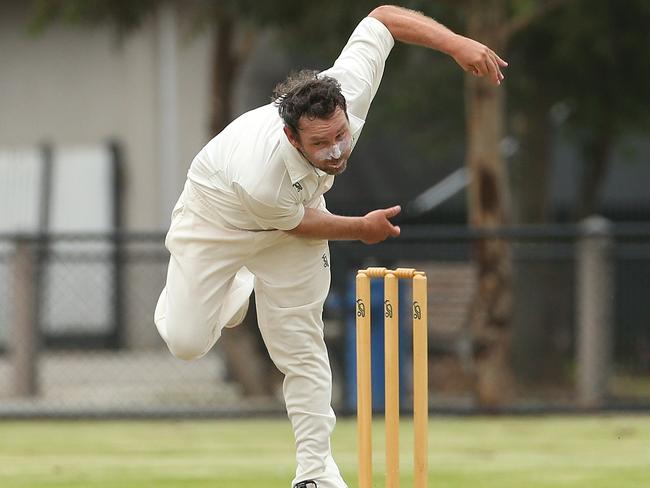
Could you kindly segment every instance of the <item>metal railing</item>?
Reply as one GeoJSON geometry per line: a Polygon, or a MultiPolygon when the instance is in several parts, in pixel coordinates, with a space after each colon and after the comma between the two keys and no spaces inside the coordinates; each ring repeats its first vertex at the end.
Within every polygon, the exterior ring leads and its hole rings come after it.
{"type": "MultiPolygon", "coordinates": [[[[429,278],[430,339],[429,358],[431,408],[462,412],[479,410],[475,392],[477,347],[470,309],[480,284],[475,252],[477,243],[498,239],[508,245],[511,274],[512,311],[509,326],[511,370],[517,381],[517,393],[505,404],[508,409],[650,408],[650,307],[646,304],[650,272],[650,225],[603,225],[599,220],[579,226],[537,226],[484,230],[461,227],[403,227],[402,237],[373,246],[347,242],[331,242],[332,288],[324,313],[335,384],[335,404],[339,411],[352,410],[354,328],[353,277],[356,269],[368,265],[425,267],[429,278]]],[[[161,233],[119,233],[107,235],[0,235],[0,416],[80,416],[228,415],[282,411],[280,377],[274,373],[256,330],[254,313],[250,313],[240,330],[201,360],[187,363],[170,356],[151,321],[157,298],[164,283],[168,256],[161,233]],[[256,359],[245,362],[254,371],[242,372],[233,354],[224,353],[234,340],[256,359]],[[268,390],[261,392],[246,380],[260,374],[268,390]]],[[[412,373],[404,367],[405,380],[412,373]]],[[[404,350],[405,362],[411,352],[404,350]]]]}

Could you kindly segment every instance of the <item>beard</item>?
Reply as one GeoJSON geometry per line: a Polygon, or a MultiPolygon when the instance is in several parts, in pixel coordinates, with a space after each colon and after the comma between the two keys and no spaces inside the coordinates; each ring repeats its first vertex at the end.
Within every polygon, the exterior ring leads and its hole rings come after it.
{"type": "Polygon", "coordinates": [[[345,154],[340,158],[336,160],[331,159],[323,160],[316,160],[312,158],[300,147],[299,151],[304,158],[314,167],[319,169],[329,175],[335,176],[344,172],[347,167],[347,165],[349,154],[345,154]]]}
{"type": "Polygon", "coordinates": [[[334,165],[327,165],[319,168],[328,174],[335,176],[340,174],[344,172],[347,166],[347,159],[342,159],[334,165]]]}

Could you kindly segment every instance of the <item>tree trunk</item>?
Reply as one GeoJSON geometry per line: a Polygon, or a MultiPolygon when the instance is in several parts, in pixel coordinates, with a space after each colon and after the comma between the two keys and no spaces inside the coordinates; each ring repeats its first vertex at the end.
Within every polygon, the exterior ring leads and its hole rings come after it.
{"type": "MultiPolygon", "coordinates": [[[[477,242],[474,249],[478,276],[478,289],[470,313],[474,339],[475,374],[475,395],[480,406],[491,408],[496,408],[507,403],[513,396],[513,382],[510,363],[510,325],[512,310],[510,249],[508,243],[501,239],[484,239],[477,242]]],[[[503,136],[503,89],[492,85],[489,81],[467,74],[465,90],[467,116],[467,161],[472,177],[469,194],[469,223],[474,227],[495,228],[507,223],[509,202],[505,174],[505,166],[500,151],[500,142],[503,136]]],[[[504,18],[506,7],[504,0],[476,1],[469,2],[468,36],[489,46],[497,52],[503,52],[504,42],[499,34],[504,18]]]]}
{"type": "Polygon", "coordinates": [[[235,32],[234,21],[230,16],[223,14],[217,20],[215,43],[212,91],[212,114],[210,128],[214,136],[221,131],[232,119],[232,103],[234,82],[238,65],[238,60],[234,51],[235,47],[235,32]]]}

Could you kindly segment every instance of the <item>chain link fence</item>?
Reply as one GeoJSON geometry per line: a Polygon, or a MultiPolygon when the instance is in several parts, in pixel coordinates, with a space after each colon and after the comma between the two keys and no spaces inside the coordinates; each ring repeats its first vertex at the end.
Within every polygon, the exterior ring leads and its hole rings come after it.
{"type": "MultiPolygon", "coordinates": [[[[650,228],[646,226],[611,226],[592,220],[592,227],[531,227],[485,232],[460,228],[404,228],[401,238],[370,247],[355,243],[331,243],[333,285],[324,313],[335,384],[334,404],[341,413],[354,410],[354,276],[356,269],[370,265],[418,267],[429,275],[430,352],[429,381],[432,408],[461,412],[478,410],[474,394],[476,342],[470,311],[479,286],[476,258],[476,243],[497,239],[507,244],[511,280],[512,318],[510,325],[511,366],[518,384],[515,397],[507,404],[509,409],[600,408],[650,408],[650,309],[646,301],[650,275],[650,228]]],[[[156,332],[152,317],[158,295],[164,284],[168,257],[161,234],[75,235],[0,235],[0,416],[81,416],[237,415],[283,411],[280,374],[273,368],[256,329],[254,306],[241,327],[226,331],[216,347],[200,361],[184,362],[171,356],[156,332]]],[[[403,398],[409,404],[408,327],[403,327],[403,398]]],[[[376,364],[380,364],[382,349],[373,343],[376,364]]],[[[382,324],[373,324],[378,335],[382,324]]]]}

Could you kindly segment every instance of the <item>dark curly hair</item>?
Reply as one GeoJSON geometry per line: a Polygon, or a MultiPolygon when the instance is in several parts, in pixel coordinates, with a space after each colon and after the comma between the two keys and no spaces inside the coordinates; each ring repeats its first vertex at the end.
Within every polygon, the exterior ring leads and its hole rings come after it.
{"type": "Polygon", "coordinates": [[[287,79],[277,85],[273,92],[273,100],[278,109],[280,116],[293,133],[298,137],[298,125],[301,117],[326,119],[332,116],[338,106],[346,113],[346,101],[341,91],[341,86],[336,79],[326,76],[318,76],[318,72],[313,70],[302,70],[290,74],[287,79]]]}

